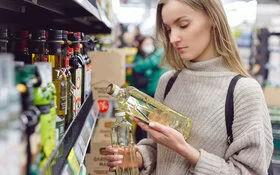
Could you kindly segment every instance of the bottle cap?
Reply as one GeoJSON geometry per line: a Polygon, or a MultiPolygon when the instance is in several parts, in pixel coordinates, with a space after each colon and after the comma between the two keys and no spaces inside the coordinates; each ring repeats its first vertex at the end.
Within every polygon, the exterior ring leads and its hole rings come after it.
{"type": "Polygon", "coordinates": [[[49,38],[48,38],[50,41],[55,40],[62,40],[63,38],[63,31],[61,30],[56,30],[50,29],[49,32],[49,38]]]}
{"type": "Polygon", "coordinates": [[[106,89],[106,92],[110,95],[114,97],[119,93],[120,89],[121,88],[114,84],[109,84],[106,89]]]}
{"type": "Polygon", "coordinates": [[[45,40],[46,38],[46,31],[44,30],[37,30],[33,32],[32,35],[32,40],[45,40]]]}
{"type": "Polygon", "coordinates": [[[0,28],[0,39],[8,39],[8,29],[4,28],[0,28]]]}
{"type": "Polygon", "coordinates": [[[115,117],[121,117],[125,116],[125,112],[117,110],[115,110],[115,117]]]}

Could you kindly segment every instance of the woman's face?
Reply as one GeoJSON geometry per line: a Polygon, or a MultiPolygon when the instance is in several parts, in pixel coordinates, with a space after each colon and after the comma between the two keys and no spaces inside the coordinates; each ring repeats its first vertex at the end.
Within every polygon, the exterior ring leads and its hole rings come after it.
{"type": "Polygon", "coordinates": [[[162,7],[162,19],[165,26],[169,34],[169,38],[172,45],[178,52],[183,60],[191,61],[195,62],[197,61],[201,61],[213,58],[217,56],[217,54],[215,50],[214,43],[211,37],[212,33],[212,28],[213,26],[211,20],[205,12],[194,9],[184,3],[177,0],[168,0],[166,4],[162,7]]]}

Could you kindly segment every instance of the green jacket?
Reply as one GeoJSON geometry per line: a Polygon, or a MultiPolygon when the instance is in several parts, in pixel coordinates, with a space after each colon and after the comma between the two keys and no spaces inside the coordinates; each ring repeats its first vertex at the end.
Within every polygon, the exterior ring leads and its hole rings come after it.
{"type": "Polygon", "coordinates": [[[145,59],[141,56],[140,55],[136,55],[134,61],[134,66],[133,71],[137,73],[143,73],[144,76],[148,79],[148,83],[146,88],[140,88],[140,90],[149,95],[153,97],[157,87],[160,76],[167,70],[164,69],[159,67],[159,63],[160,64],[163,52],[163,48],[161,48],[157,50],[152,54],[150,55],[145,59]]]}

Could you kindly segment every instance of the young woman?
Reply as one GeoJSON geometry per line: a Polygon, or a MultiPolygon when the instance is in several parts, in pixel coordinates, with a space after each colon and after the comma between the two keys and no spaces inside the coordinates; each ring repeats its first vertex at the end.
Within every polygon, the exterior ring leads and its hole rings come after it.
{"type": "MultiPolygon", "coordinates": [[[[273,150],[273,140],[270,119],[262,90],[260,86],[254,79],[250,78],[247,72],[242,65],[238,51],[234,41],[220,0],[159,0],[157,10],[157,33],[164,47],[164,52],[167,63],[176,70],[181,70],[173,86],[164,100],[163,96],[167,83],[175,71],[169,71],[161,77],[156,91],[155,98],[175,110],[187,116],[192,118],[193,123],[190,137],[185,141],[182,134],[171,128],[155,123],[145,124],[135,119],[136,123],[149,134],[150,138],[141,141],[137,144],[140,174],[176,175],[187,174],[207,174],[220,175],[231,174],[235,175],[242,174],[266,174],[271,158],[273,150]],[[238,74],[245,76],[237,82],[234,92],[234,119],[232,127],[233,141],[228,147],[225,114],[225,104],[228,86],[233,77],[238,74]]],[[[121,163],[122,156],[113,156],[114,149],[107,147],[107,151],[112,154],[107,156],[109,166],[111,171],[121,163]]]]}

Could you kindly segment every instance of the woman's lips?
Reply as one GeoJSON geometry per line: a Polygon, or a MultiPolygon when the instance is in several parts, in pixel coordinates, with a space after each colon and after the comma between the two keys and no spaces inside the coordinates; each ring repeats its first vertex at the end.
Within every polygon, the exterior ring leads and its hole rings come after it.
{"type": "Polygon", "coordinates": [[[185,48],[186,47],[177,47],[177,49],[179,53],[183,53],[185,48]]]}

